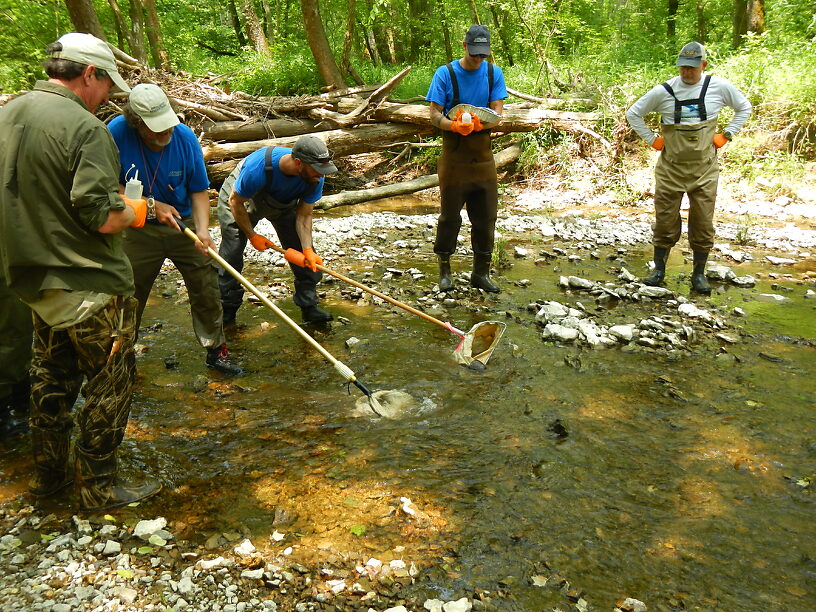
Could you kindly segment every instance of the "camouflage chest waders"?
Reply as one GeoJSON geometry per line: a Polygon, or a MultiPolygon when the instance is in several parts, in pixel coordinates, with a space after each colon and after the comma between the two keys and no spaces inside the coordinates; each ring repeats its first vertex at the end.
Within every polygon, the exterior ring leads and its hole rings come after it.
{"type": "Polygon", "coordinates": [[[29,489],[36,495],[48,495],[71,483],[75,470],[69,464],[69,449],[72,429],[75,423],[79,431],[76,441],[76,475],[83,507],[95,507],[106,497],[116,473],[116,451],[122,440],[128,419],[135,377],[135,361],[134,344],[137,301],[134,297],[119,297],[113,299],[88,319],[65,329],[54,329],[34,314],[34,353],[32,367],[32,404],[30,420],[32,433],[32,446],[36,471],[29,489]],[[72,410],[81,388],[85,403],[72,415],[72,410]]]}

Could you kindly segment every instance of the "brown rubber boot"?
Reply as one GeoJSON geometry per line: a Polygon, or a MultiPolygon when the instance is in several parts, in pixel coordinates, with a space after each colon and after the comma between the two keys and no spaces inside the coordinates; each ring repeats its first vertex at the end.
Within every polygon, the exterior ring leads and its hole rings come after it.
{"type": "Polygon", "coordinates": [[[492,253],[485,254],[483,253],[474,253],[473,264],[473,270],[470,279],[470,284],[474,287],[479,288],[487,292],[494,293],[500,292],[500,288],[492,282],[489,275],[492,253]]]}
{"type": "Polygon", "coordinates": [[[55,494],[64,489],[73,483],[73,471],[69,469],[70,429],[61,433],[35,426],[31,428],[32,453],[34,457],[35,473],[28,486],[29,492],[36,497],[47,497],[55,494]]]}
{"type": "Polygon", "coordinates": [[[89,452],[77,445],[76,450],[76,475],[80,499],[80,509],[84,511],[101,511],[122,506],[145,499],[159,492],[163,486],[157,481],[148,478],[141,482],[125,482],[117,480],[117,465],[116,450],[104,455],[97,455],[89,452]]]}
{"type": "Polygon", "coordinates": [[[451,274],[450,259],[448,256],[438,256],[439,272],[439,291],[446,292],[452,290],[454,286],[451,274]]]}

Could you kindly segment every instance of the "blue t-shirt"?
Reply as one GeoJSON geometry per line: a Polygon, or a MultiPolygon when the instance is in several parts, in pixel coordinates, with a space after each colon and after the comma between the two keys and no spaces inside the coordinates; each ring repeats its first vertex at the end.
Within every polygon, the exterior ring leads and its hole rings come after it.
{"type": "Polygon", "coordinates": [[[263,191],[279,203],[284,204],[299,198],[309,204],[313,204],[321,199],[324,181],[322,176],[316,184],[310,183],[299,176],[290,176],[283,173],[280,169],[280,159],[285,155],[291,153],[292,149],[284,147],[273,147],[271,157],[271,181],[267,176],[265,169],[265,156],[268,146],[254,152],[245,158],[238,176],[232,187],[238,195],[244,198],[251,199],[263,191]]]}
{"type": "MultiPolygon", "coordinates": [[[[476,70],[468,71],[461,67],[459,60],[454,60],[452,64],[459,88],[459,102],[476,106],[489,108],[489,102],[506,99],[508,95],[502,70],[494,64],[493,71],[493,84],[492,91],[488,91],[489,84],[487,70],[488,62],[483,61],[476,70]]],[[[453,107],[453,88],[449,71],[446,64],[437,68],[425,99],[429,102],[433,102],[442,106],[444,115],[453,107]]]]}
{"type": "Polygon", "coordinates": [[[192,216],[190,193],[208,190],[209,182],[200,145],[191,129],[182,124],[175,126],[170,144],[160,152],[154,152],[141,141],[136,130],[128,125],[123,116],[119,115],[107,125],[119,150],[121,167],[119,179],[120,184],[125,185],[127,179],[133,178],[138,169],[138,179],[143,183],[143,196],[152,196],[157,200],[174,206],[183,218],[192,216]]]}

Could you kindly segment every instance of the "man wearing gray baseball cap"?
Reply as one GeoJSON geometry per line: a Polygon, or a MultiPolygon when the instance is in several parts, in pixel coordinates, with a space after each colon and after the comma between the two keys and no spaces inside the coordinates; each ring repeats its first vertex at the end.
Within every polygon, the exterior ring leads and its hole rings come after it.
{"type": "Polygon", "coordinates": [[[700,294],[710,294],[711,290],[705,274],[705,267],[714,239],[713,219],[719,173],[717,150],[731,140],[751,114],[752,106],[745,96],[724,78],[703,73],[708,64],[706,48],[700,42],[688,42],[681,50],[676,61],[679,75],[653,88],[628,109],[626,117],[633,129],[653,148],[661,152],[655,168],[655,190],[654,203],[656,219],[653,228],[654,269],[642,282],[655,287],[664,283],[666,262],[671,248],[679,241],[682,227],[680,207],[684,194],[689,198],[688,239],[693,253],[692,290],[700,294]],[[644,117],[653,111],[660,114],[662,135],[655,134],[645,123],[644,117]],[[718,127],[718,115],[726,105],[734,110],[734,116],[721,132],[718,127]]]}
{"type": "Polygon", "coordinates": [[[70,33],[48,46],[44,68],[49,80],[37,82],[32,91],[9,102],[0,113],[0,264],[11,291],[31,308],[34,334],[31,379],[30,425],[34,472],[28,491],[35,497],[51,497],[75,483],[81,511],[99,511],[139,501],[161,490],[160,483],[150,480],[125,482],[118,478],[117,454],[128,420],[136,371],[134,345],[137,301],[131,267],[122,248],[122,230],[143,225],[148,211],[144,200],[130,200],[119,195],[119,160],[115,142],[104,124],[92,114],[108,97],[111,87],[130,90],[117,71],[113,54],[105,42],[87,34],[70,33]],[[81,386],[84,401],[75,406],[81,386]]]}
{"type": "MultiPolygon", "coordinates": [[[[261,251],[274,247],[273,243],[255,231],[255,226],[263,219],[268,220],[274,228],[283,248],[302,251],[303,260],[289,262],[295,278],[294,303],[300,308],[303,320],[310,323],[325,323],[332,320],[332,315],[318,306],[317,285],[323,276],[316,266],[324,262],[313,250],[312,235],[312,215],[314,206],[322,196],[325,175],[335,173],[337,169],[331,158],[331,153],[321,138],[311,133],[299,138],[291,149],[286,147],[264,147],[254,152],[243,160],[223,183],[218,197],[218,214],[222,238],[218,253],[237,270],[243,270],[243,253],[248,240],[256,250],[261,251]]],[[[225,326],[233,323],[243,300],[244,291],[240,283],[223,269],[218,272],[225,326]]]]}

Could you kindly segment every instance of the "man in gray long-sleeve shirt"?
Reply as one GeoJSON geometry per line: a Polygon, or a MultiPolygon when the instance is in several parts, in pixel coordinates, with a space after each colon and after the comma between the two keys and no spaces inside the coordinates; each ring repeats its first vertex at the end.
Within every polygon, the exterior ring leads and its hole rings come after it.
{"type": "Polygon", "coordinates": [[[693,252],[694,266],[691,279],[692,288],[698,293],[709,294],[711,290],[705,276],[705,266],[714,238],[713,218],[719,174],[717,150],[731,140],[751,114],[752,106],[745,96],[725,79],[703,73],[707,66],[705,46],[697,42],[690,42],[683,47],[676,63],[679,75],[653,88],[630,107],[626,114],[628,122],[644,140],[661,153],[655,169],[655,222],[653,230],[654,270],[643,282],[651,287],[663,284],[669,251],[679,240],[681,233],[680,205],[684,194],[688,195],[690,204],[688,220],[689,243],[693,252]],[[662,135],[655,135],[643,120],[644,116],[652,112],[660,113],[662,135]],[[734,109],[734,117],[722,132],[718,132],[717,117],[724,106],[734,109]]]}

